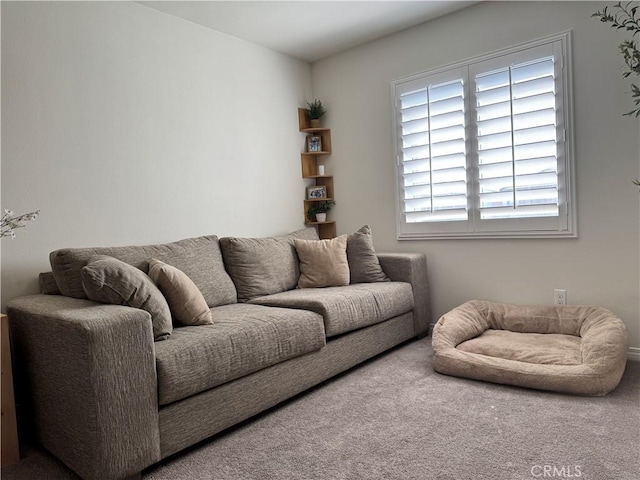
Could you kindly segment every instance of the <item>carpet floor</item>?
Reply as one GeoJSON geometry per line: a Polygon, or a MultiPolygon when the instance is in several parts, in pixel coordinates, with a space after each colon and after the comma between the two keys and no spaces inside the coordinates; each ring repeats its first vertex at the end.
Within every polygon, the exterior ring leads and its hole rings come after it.
{"type": "MultiPolygon", "coordinates": [[[[346,479],[501,480],[548,478],[577,478],[589,480],[640,480],[640,362],[629,362],[621,383],[615,391],[605,397],[581,397],[510,387],[439,375],[433,371],[430,338],[405,344],[224,433],[173,456],[143,472],[144,480],[346,479]]],[[[75,475],[41,449],[32,449],[18,465],[2,468],[2,480],[51,479],[78,479],[75,475]]]]}

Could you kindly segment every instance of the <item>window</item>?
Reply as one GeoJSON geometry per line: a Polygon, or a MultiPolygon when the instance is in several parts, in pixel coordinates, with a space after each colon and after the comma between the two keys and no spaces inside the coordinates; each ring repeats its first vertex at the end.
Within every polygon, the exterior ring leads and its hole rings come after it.
{"type": "Polygon", "coordinates": [[[574,203],[572,195],[572,168],[570,144],[569,37],[567,33],[448,67],[393,81],[392,86],[395,105],[394,127],[397,155],[398,217],[398,239],[478,237],[503,237],[576,236],[574,203]]]}

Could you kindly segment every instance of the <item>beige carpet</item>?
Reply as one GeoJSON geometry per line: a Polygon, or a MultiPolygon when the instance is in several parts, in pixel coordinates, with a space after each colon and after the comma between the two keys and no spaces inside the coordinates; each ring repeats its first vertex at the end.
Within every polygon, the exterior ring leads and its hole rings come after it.
{"type": "MultiPolygon", "coordinates": [[[[612,394],[601,398],[578,397],[503,386],[444,376],[432,372],[430,338],[407,344],[375,359],[242,425],[177,455],[143,472],[144,480],[346,479],[499,480],[550,478],[577,478],[589,480],[640,480],[640,362],[629,362],[621,384],[612,394]]],[[[33,450],[19,465],[2,469],[2,480],[47,479],[76,479],[74,475],[44,452],[33,450]]]]}

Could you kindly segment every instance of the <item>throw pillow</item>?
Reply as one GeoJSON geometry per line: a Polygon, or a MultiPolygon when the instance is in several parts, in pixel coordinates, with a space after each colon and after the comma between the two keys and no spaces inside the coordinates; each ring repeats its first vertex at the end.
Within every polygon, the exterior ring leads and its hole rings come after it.
{"type": "Polygon", "coordinates": [[[366,225],[354,233],[349,235],[347,239],[347,254],[350,273],[350,283],[368,283],[390,281],[382,269],[374,249],[370,227],[366,225]]]}
{"type": "Polygon", "coordinates": [[[172,333],[172,325],[170,309],[163,295],[144,272],[128,264],[109,256],[98,255],[90,258],[88,263],[81,271],[83,289],[90,300],[108,304],[123,305],[145,310],[151,314],[154,337],[156,341],[165,339],[172,333]]]}
{"type": "Polygon", "coordinates": [[[300,277],[298,281],[298,288],[311,288],[349,285],[349,268],[346,251],[347,243],[347,234],[335,238],[324,240],[307,240],[295,239],[294,242],[296,251],[300,260],[300,277]]]}
{"type": "Polygon", "coordinates": [[[149,263],[149,276],[156,284],[166,299],[173,317],[179,322],[185,325],[205,325],[212,324],[213,320],[211,312],[201,292],[192,280],[182,271],[175,267],[167,264],[156,259],[152,259],[149,263]]]}

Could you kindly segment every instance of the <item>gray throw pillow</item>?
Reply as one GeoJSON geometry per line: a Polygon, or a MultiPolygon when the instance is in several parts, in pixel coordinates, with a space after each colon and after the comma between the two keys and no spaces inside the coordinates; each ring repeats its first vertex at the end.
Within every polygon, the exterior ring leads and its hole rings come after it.
{"type": "Polygon", "coordinates": [[[382,269],[374,249],[370,227],[366,225],[354,233],[347,236],[347,254],[350,273],[350,283],[369,283],[390,281],[382,269]]]}
{"type": "Polygon", "coordinates": [[[172,332],[172,323],[170,310],[166,300],[160,291],[146,274],[140,270],[128,264],[109,256],[97,255],[90,258],[88,263],[81,271],[83,289],[89,299],[98,302],[117,305],[124,305],[144,310],[150,313],[152,318],[153,334],[156,341],[166,339],[172,332]]]}

